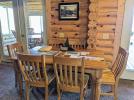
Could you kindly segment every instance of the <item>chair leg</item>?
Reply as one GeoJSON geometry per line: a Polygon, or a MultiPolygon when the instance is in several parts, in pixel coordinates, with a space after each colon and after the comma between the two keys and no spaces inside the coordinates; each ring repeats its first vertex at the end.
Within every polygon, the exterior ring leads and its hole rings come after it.
{"type": "Polygon", "coordinates": [[[101,87],[101,84],[100,83],[96,83],[96,98],[95,96],[96,99],[94,100],[100,100],[100,93],[101,89],[100,91],[101,87]]]}
{"type": "Polygon", "coordinates": [[[48,100],[48,85],[45,89],[45,100],[48,100]]]}
{"type": "Polygon", "coordinates": [[[19,86],[17,85],[18,81],[17,82],[18,78],[17,71],[15,69],[15,87],[19,86]]]}
{"type": "Polygon", "coordinates": [[[61,99],[61,95],[59,86],[57,84],[57,87],[58,99],[59,100],[61,99]]]}
{"type": "Polygon", "coordinates": [[[26,81],[26,100],[29,100],[29,85],[26,81]]]}
{"type": "Polygon", "coordinates": [[[22,96],[23,86],[23,82],[22,77],[20,72],[18,75],[19,80],[18,78],[19,84],[19,88],[20,96],[22,96]]]}
{"type": "Polygon", "coordinates": [[[117,93],[117,85],[113,85],[112,87],[112,91],[114,94],[114,100],[118,100],[117,93]]]}
{"type": "Polygon", "coordinates": [[[81,87],[80,90],[80,100],[84,100],[84,93],[83,89],[85,88],[81,87]]]}
{"type": "Polygon", "coordinates": [[[15,75],[15,87],[19,86],[18,85],[18,76],[17,67],[16,63],[17,64],[15,60],[13,63],[15,75]]]}

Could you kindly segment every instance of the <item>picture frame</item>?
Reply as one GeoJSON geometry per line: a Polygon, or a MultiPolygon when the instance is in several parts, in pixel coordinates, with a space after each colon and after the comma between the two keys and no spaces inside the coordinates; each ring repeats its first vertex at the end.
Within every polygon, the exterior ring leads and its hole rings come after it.
{"type": "Polygon", "coordinates": [[[75,3],[59,3],[59,20],[78,20],[79,18],[79,3],[77,2],[73,2],[75,3]]]}

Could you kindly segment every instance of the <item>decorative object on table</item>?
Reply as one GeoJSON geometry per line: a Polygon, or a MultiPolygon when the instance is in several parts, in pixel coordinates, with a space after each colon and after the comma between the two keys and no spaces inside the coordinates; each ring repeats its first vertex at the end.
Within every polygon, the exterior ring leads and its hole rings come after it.
{"type": "Polygon", "coordinates": [[[78,20],[79,18],[79,3],[77,2],[73,2],[75,3],[59,3],[59,20],[78,20]]]}
{"type": "Polygon", "coordinates": [[[71,46],[70,48],[69,39],[67,38],[64,44],[64,46],[68,48],[68,51],[75,51],[71,46]]]}
{"type": "Polygon", "coordinates": [[[65,47],[69,47],[69,39],[67,38],[64,44],[65,47]]]}
{"type": "Polygon", "coordinates": [[[39,51],[44,52],[50,51],[52,48],[52,46],[46,46],[41,48],[40,47],[39,51]]]}

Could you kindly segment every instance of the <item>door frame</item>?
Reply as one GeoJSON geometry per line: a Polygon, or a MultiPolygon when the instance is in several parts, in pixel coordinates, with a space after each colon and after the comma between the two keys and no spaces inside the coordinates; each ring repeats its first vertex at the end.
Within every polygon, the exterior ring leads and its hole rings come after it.
{"type": "MultiPolygon", "coordinates": [[[[3,41],[2,34],[1,23],[1,19],[0,21],[0,55],[4,57],[2,58],[6,58],[5,59],[9,56],[5,55],[4,56],[3,45],[3,41]]],[[[12,3],[12,8],[14,8],[13,5],[13,0],[0,0],[0,2],[6,2],[11,1],[12,3]]],[[[14,21],[15,23],[15,19],[14,17],[14,21]]],[[[14,14],[14,9],[13,12],[14,14]]],[[[9,24],[9,23],[8,22],[8,24],[9,24]]],[[[16,28],[15,29],[16,31],[16,28]]]]}
{"type": "MultiPolygon", "coordinates": [[[[16,19],[16,26],[17,24],[16,29],[21,28],[21,30],[18,30],[20,34],[19,34],[18,38],[19,40],[18,41],[22,42],[25,48],[25,50],[28,50],[28,37],[27,39],[28,36],[27,35],[28,31],[27,33],[27,28],[26,21],[28,20],[25,15],[25,8],[24,10],[25,1],[21,0],[12,0],[14,1],[18,1],[15,3],[19,3],[17,5],[19,6],[13,9],[16,9],[13,11],[18,12],[16,18],[18,18],[18,22],[16,19]]],[[[46,12],[45,14],[46,10],[46,6],[45,8],[46,3],[44,2],[47,0],[42,0],[42,8],[43,12],[42,10],[43,15],[42,13],[43,17],[43,31],[42,36],[43,34],[43,44],[46,45],[47,45],[47,37],[46,39],[47,36],[46,29],[47,31],[46,26],[46,12]]]]}
{"type": "MultiPolygon", "coordinates": [[[[132,23],[134,12],[134,0],[126,0],[125,10],[124,17],[123,26],[121,40],[121,46],[128,51],[129,51],[130,38],[132,30],[132,23]]],[[[125,79],[134,80],[134,76],[133,78],[134,74],[134,71],[131,71],[126,69],[123,73],[124,74],[120,77],[123,79],[125,79]]]]}

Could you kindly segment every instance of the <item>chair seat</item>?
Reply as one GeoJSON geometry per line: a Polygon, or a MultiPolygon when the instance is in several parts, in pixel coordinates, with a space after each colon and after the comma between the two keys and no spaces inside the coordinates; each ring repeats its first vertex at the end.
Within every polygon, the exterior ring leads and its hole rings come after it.
{"type": "Polygon", "coordinates": [[[111,72],[111,69],[109,68],[107,68],[102,71],[104,72],[111,72]]]}
{"type": "Polygon", "coordinates": [[[110,71],[106,70],[108,71],[104,71],[102,74],[102,78],[100,80],[101,83],[106,84],[114,84],[115,83],[115,79],[114,74],[110,71]]]}
{"type": "Polygon", "coordinates": [[[45,84],[44,80],[46,79],[38,80],[39,79],[41,78],[37,78],[37,80],[39,81],[32,82],[34,81],[30,81],[31,86],[39,87],[43,87],[49,84],[55,79],[55,75],[54,72],[47,71],[49,72],[47,72],[48,80],[48,84],[45,84]]]}
{"type": "MultiPolygon", "coordinates": [[[[73,85],[71,86],[70,85],[66,85],[64,84],[64,85],[60,85],[60,88],[63,89],[64,91],[66,91],[66,92],[75,92],[75,93],[80,93],[80,83],[81,83],[81,80],[78,80],[79,81],[77,86],[73,86],[73,85]]],[[[86,74],[84,75],[84,90],[87,86],[88,85],[89,75],[86,75],[86,74]]],[[[73,80],[76,80],[73,78],[73,80]]],[[[72,83],[75,84],[75,83],[72,83]]],[[[73,82],[74,82],[74,81],[73,82]]]]}

